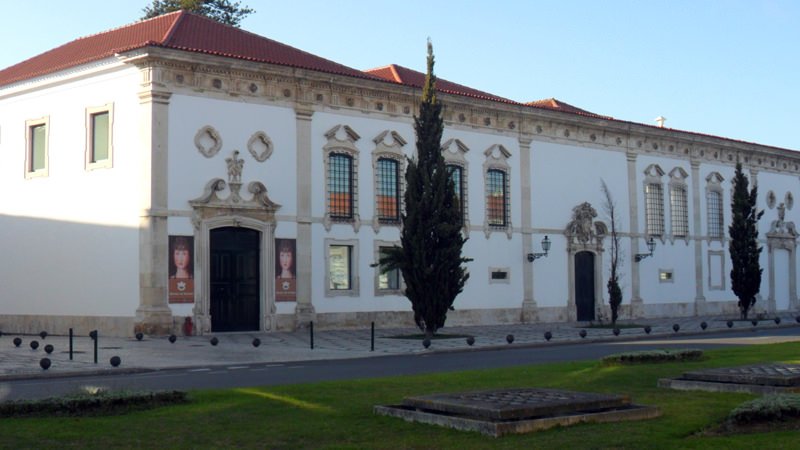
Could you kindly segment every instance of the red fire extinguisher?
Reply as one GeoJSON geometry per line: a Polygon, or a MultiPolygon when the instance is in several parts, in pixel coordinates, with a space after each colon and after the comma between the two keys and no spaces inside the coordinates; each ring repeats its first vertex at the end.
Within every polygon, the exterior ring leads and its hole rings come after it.
{"type": "Polygon", "coordinates": [[[192,317],[191,317],[186,316],[185,319],[183,326],[183,332],[185,336],[192,336],[193,334],[193,324],[192,317]]]}

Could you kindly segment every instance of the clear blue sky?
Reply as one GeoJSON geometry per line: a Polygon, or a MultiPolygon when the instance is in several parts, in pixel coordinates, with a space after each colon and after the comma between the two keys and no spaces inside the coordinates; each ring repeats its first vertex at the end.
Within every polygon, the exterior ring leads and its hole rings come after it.
{"type": "MultiPolygon", "coordinates": [[[[666,117],[668,127],[800,150],[798,127],[800,99],[800,0],[611,0],[601,1],[581,0],[405,0],[397,3],[384,0],[297,0],[287,1],[241,0],[258,11],[243,22],[242,28],[360,70],[394,63],[424,71],[426,38],[432,39],[437,60],[437,76],[518,101],[528,101],[553,97],[590,111],[630,121],[652,124],[658,115],[666,117]]],[[[0,18],[0,67],[5,67],[77,38],[136,21],[150,0],[39,0],[34,9],[24,2],[5,0],[0,18]]]]}

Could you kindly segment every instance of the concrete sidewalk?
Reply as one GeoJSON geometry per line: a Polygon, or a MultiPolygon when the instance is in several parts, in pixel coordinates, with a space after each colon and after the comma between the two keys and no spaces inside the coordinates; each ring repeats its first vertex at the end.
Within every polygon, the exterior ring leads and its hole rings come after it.
{"type": "MultiPolygon", "coordinates": [[[[754,329],[750,322],[735,321],[731,329],[725,324],[731,317],[690,317],[635,320],[635,324],[652,327],[649,335],[641,328],[620,328],[620,336],[615,336],[610,328],[582,328],[580,323],[548,323],[461,327],[445,327],[440,334],[473,336],[476,342],[470,347],[464,337],[434,340],[428,349],[424,348],[420,339],[403,339],[396,336],[419,335],[418,329],[379,329],[375,331],[375,350],[371,351],[371,329],[315,331],[313,350],[309,330],[292,332],[219,334],[200,337],[178,337],[174,344],[165,337],[146,337],[141,341],[132,338],[117,338],[103,337],[101,329],[98,341],[98,363],[94,364],[94,341],[86,335],[75,336],[73,342],[73,360],[69,359],[69,339],[65,336],[23,336],[4,334],[0,339],[0,380],[51,377],[98,373],[118,373],[222,365],[356,358],[402,354],[412,354],[442,351],[463,351],[481,348],[516,346],[556,345],[565,343],[610,341],[617,342],[680,335],[721,333],[754,329]],[[53,363],[48,370],[40,369],[40,360],[46,357],[53,363]],[[121,365],[115,368],[109,363],[112,356],[121,357],[121,365]],[[48,344],[54,347],[52,354],[47,354],[43,348],[48,344]],[[23,340],[18,348],[12,343],[16,336],[23,340]],[[256,337],[262,342],[257,348],[251,344],[256,337]],[[40,346],[34,351],[30,345],[35,339],[40,346]],[[215,335],[219,345],[211,345],[210,340],[215,335]],[[513,344],[507,342],[507,335],[514,335],[513,344]],[[548,330],[552,336],[549,342],[544,337],[548,330]],[[677,333],[673,330],[674,323],[680,327],[677,333]],[[586,331],[585,339],[579,334],[582,329],[586,331]],[[708,325],[704,331],[701,327],[702,321],[708,325]]],[[[756,328],[795,327],[800,337],[800,326],[793,315],[783,314],[779,325],[772,318],[759,321],[756,328]]],[[[632,321],[620,321],[622,327],[632,321]]]]}

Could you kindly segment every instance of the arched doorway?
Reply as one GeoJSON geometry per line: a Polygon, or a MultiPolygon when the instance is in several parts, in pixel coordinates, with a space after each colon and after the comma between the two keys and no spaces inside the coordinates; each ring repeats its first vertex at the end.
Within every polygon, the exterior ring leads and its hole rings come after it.
{"type": "Polygon", "coordinates": [[[238,331],[259,331],[260,303],[260,259],[261,233],[252,229],[236,227],[224,227],[210,230],[209,234],[210,248],[210,257],[209,266],[211,331],[215,332],[238,331]]]}
{"type": "Polygon", "coordinates": [[[582,251],[575,254],[574,258],[575,276],[575,298],[577,318],[578,321],[595,321],[595,255],[587,251],[582,251]]]}

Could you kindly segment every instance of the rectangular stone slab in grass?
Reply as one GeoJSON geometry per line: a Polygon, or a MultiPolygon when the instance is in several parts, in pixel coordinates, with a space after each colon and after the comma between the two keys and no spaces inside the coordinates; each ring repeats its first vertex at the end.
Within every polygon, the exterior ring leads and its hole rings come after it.
{"type": "Polygon", "coordinates": [[[524,433],[585,422],[612,422],[626,420],[636,420],[659,417],[660,409],[631,404],[628,396],[590,393],[548,389],[520,388],[408,397],[399,405],[375,406],[375,414],[397,417],[410,421],[432,424],[468,431],[475,431],[495,437],[513,433],[524,433]]]}
{"type": "Polygon", "coordinates": [[[450,394],[441,394],[406,398],[402,401],[404,406],[425,410],[434,410],[452,414],[468,415],[473,417],[496,420],[505,420],[558,415],[585,410],[595,410],[622,407],[630,403],[629,399],[625,396],[566,391],[550,389],[507,389],[450,394]]]}
{"type": "Polygon", "coordinates": [[[662,387],[666,387],[679,390],[699,390],[719,392],[744,392],[759,393],[800,392],[800,365],[794,364],[772,363],[722,368],[708,369],[686,372],[676,379],[660,379],[658,385],[662,387]]]}
{"type": "Polygon", "coordinates": [[[800,365],[794,364],[761,364],[756,365],[710,369],[686,372],[681,377],[688,380],[704,381],[726,383],[735,383],[752,384],[770,386],[800,386],[800,365]]]}

